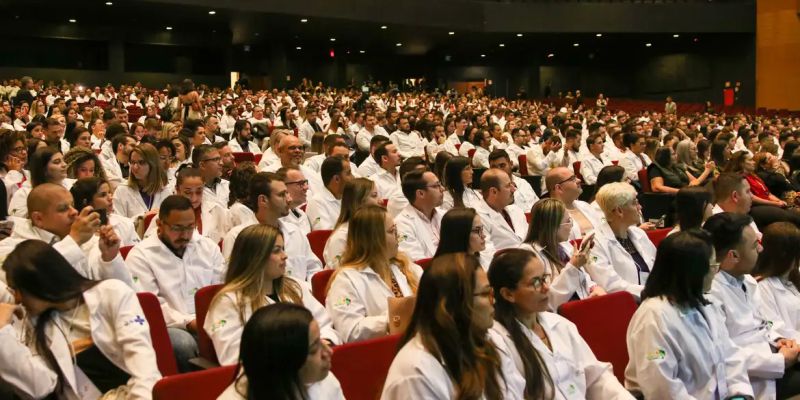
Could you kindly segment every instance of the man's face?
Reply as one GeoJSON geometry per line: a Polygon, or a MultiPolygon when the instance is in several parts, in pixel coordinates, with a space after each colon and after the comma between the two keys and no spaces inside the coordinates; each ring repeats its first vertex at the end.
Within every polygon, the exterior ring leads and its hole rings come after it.
{"type": "Polygon", "coordinates": [[[31,212],[31,219],[35,226],[52,233],[62,238],[70,234],[71,226],[80,212],[73,207],[73,198],[70,192],[65,189],[54,190],[49,197],[46,208],[42,211],[31,212]]]}
{"type": "Polygon", "coordinates": [[[408,118],[400,118],[398,127],[400,131],[406,132],[410,132],[410,124],[408,118]]]}
{"type": "Polygon", "coordinates": [[[397,148],[394,144],[386,145],[387,154],[385,158],[384,164],[385,168],[394,169],[399,165],[400,161],[400,156],[397,148]]]}
{"type": "Polygon", "coordinates": [[[751,226],[748,225],[743,229],[741,241],[736,248],[738,262],[736,266],[737,272],[744,274],[748,274],[751,273],[756,264],[759,254],[763,249],[759,241],[756,233],[751,226]]]}
{"type": "Polygon", "coordinates": [[[497,193],[496,204],[501,207],[505,207],[513,203],[514,199],[514,195],[516,188],[511,179],[509,175],[504,173],[499,174],[500,181],[499,188],[496,189],[497,193]]]}
{"type": "Polygon", "coordinates": [[[175,250],[180,251],[184,251],[191,239],[196,226],[194,211],[191,208],[186,210],[172,210],[164,220],[157,219],[158,232],[160,239],[175,250]]]}
{"type": "Polygon", "coordinates": [[[205,126],[206,134],[210,137],[211,137],[218,131],[219,125],[219,120],[215,117],[210,117],[207,122],[205,126]]]}
{"type": "Polygon", "coordinates": [[[636,142],[632,144],[630,148],[633,153],[638,154],[639,154],[644,150],[645,146],[645,140],[642,136],[636,140],[636,142]]]}
{"type": "Polygon", "coordinates": [[[749,213],[752,205],[752,194],[750,186],[748,182],[743,180],[741,189],[737,193],[737,203],[736,203],[739,213],[745,214],[749,213]]]}
{"type": "Polygon", "coordinates": [[[221,157],[219,151],[215,150],[209,152],[202,156],[200,160],[200,171],[203,176],[207,178],[214,178],[222,176],[222,162],[221,157]]]}
{"type": "Polygon", "coordinates": [[[306,203],[307,199],[307,194],[309,187],[308,181],[300,170],[291,169],[293,170],[288,170],[285,183],[291,197],[293,205],[300,205],[306,203]]]}
{"type": "Polygon", "coordinates": [[[425,182],[425,190],[424,188],[426,202],[427,202],[429,206],[436,207],[441,206],[443,201],[443,197],[444,189],[439,180],[434,173],[430,172],[425,172],[423,175],[423,179],[425,182]]]}
{"type": "Polygon", "coordinates": [[[232,150],[227,145],[219,149],[219,154],[221,158],[223,169],[233,169],[235,166],[235,161],[232,150]]]}
{"type": "Polygon", "coordinates": [[[46,131],[46,141],[50,143],[55,143],[61,138],[62,134],[62,130],[60,125],[49,125],[46,131]]]}
{"type": "Polygon", "coordinates": [[[366,118],[365,125],[365,126],[367,130],[371,130],[374,129],[375,125],[377,122],[375,116],[369,116],[366,118]]]}
{"type": "Polygon", "coordinates": [[[281,139],[279,147],[279,156],[283,166],[291,166],[298,167],[302,162],[304,154],[304,149],[298,137],[291,135],[287,135],[281,139]]]}
{"type": "Polygon", "coordinates": [[[504,171],[510,175],[512,171],[512,164],[508,158],[502,157],[490,161],[490,168],[496,168],[504,171]]]}
{"type": "Polygon", "coordinates": [[[269,208],[275,212],[281,217],[288,215],[291,208],[292,198],[285,183],[282,181],[272,181],[270,185],[270,194],[267,206],[269,208]]]}

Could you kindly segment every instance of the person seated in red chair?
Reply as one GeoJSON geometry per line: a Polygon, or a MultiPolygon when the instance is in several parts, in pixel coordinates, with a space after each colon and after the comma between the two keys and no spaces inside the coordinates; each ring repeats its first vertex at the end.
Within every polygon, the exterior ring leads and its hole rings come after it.
{"type": "Polygon", "coordinates": [[[601,224],[602,216],[595,212],[590,204],[578,199],[583,192],[580,179],[576,176],[571,167],[557,167],[550,170],[545,177],[545,181],[550,197],[563,202],[572,220],[572,227],[570,233],[570,240],[578,239],[598,229],[601,224]]]}
{"type": "Polygon", "coordinates": [[[703,172],[700,176],[696,177],[687,171],[682,164],[678,164],[674,149],[670,146],[663,146],[656,151],[654,162],[647,169],[647,173],[653,192],[662,193],[676,194],[680,188],[688,186],[697,186],[702,184],[713,172],[716,166],[714,161],[710,161],[705,164],[705,168],[703,172]]]}
{"type": "Polygon", "coordinates": [[[506,347],[509,351],[518,371],[526,380],[525,398],[544,398],[546,393],[572,393],[582,398],[629,399],[634,398],[615,377],[610,364],[598,360],[574,324],[563,317],[548,310],[550,283],[550,274],[536,254],[523,249],[513,249],[495,257],[489,269],[488,278],[494,293],[495,305],[493,332],[504,341],[506,347]]]}
{"type": "Polygon", "coordinates": [[[271,304],[280,303],[294,303],[303,306],[311,311],[322,333],[322,339],[333,345],[342,343],[338,334],[333,328],[332,322],[326,310],[311,293],[309,285],[284,273],[287,256],[285,252],[283,235],[273,226],[257,224],[246,227],[236,239],[225,279],[225,284],[211,302],[203,328],[213,342],[215,351],[220,364],[227,365],[235,364],[239,359],[240,340],[243,328],[254,311],[271,304]]]}
{"type": "Polygon", "coordinates": [[[272,399],[288,399],[298,397],[310,400],[344,400],[342,389],[336,377],[330,372],[332,351],[320,334],[320,326],[309,311],[301,306],[289,303],[278,303],[256,310],[243,329],[240,350],[240,363],[242,372],[218,398],[219,400],[272,399]]]}

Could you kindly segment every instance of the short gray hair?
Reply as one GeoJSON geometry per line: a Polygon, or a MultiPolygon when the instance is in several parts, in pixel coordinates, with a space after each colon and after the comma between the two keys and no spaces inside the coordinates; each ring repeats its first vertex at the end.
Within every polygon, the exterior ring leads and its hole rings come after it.
{"type": "Polygon", "coordinates": [[[616,208],[628,205],[634,202],[637,197],[637,193],[633,186],[624,182],[615,182],[604,185],[598,192],[595,199],[602,210],[607,215],[616,208]]]}

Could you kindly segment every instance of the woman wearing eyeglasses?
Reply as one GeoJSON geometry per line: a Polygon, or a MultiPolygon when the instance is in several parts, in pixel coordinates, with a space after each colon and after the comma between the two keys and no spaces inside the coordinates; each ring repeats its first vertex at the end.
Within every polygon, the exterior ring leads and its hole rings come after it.
{"type": "Polygon", "coordinates": [[[448,211],[442,218],[440,226],[440,240],[434,258],[445,254],[465,252],[469,254],[478,256],[480,263],[484,270],[487,270],[495,253],[495,249],[491,241],[486,240],[483,223],[481,218],[473,208],[455,208],[448,211]]]}
{"type": "Polygon", "coordinates": [[[714,256],[711,239],[707,232],[694,229],[667,236],[660,244],[651,276],[642,292],[642,302],[632,318],[627,331],[627,344],[629,360],[625,373],[626,387],[642,393],[646,399],[754,399],[743,357],[729,337],[721,311],[703,296],[709,291],[719,264],[710,264],[714,256]]]}
{"type": "Polygon", "coordinates": [[[488,278],[494,293],[495,305],[495,322],[491,330],[503,340],[518,371],[526,379],[525,398],[538,399],[567,399],[572,398],[599,399],[633,399],[632,395],[622,386],[613,374],[610,364],[598,361],[590,348],[580,335],[575,325],[561,316],[547,311],[551,302],[548,292],[550,276],[541,260],[532,252],[521,249],[510,249],[495,257],[489,269],[488,278]]]}
{"type": "Polygon", "coordinates": [[[114,194],[116,210],[119,214],[135,220],[148,214],[157,214],[161,202],[170,195],[173,189],[168,183],[168,179],[160,161],[158,151],[151,144],[142,144],[134,147],[129,156],[130,170],[128,181],[119,185],[114,194]]]}
{"type": "Polygon", "coordinates": [[[606,294],[604,290],[594,282],[584,268],[588,261],[593,239],[592,234],[583,240],[579,248],[568,242],[572,224],[572,220],[561,201],[554,199],[542,199],[533,206],[531,213],[531,221],[527,236],[519,248],[531,251],[541,260],[547,273],[552,277],[549,292],[550,305],[549,310],[554,311],[562,304],[570,300],[587,298],[606,294]]]}
{"type": "Polygon", "coordinates": [[[483,399],[490,400],[527,398],[523,393],[525,383],[513,365],[510,353],[502,339],[491,334],[493,308],[493,295],[486,274],[477,262],[477,258],[464,253],[454,253],[435,257],[421,279],[414,312],[408,327],[401,340],[401,348],[390,367],[381,398],[385,400],[414,399],[483,399]]]}

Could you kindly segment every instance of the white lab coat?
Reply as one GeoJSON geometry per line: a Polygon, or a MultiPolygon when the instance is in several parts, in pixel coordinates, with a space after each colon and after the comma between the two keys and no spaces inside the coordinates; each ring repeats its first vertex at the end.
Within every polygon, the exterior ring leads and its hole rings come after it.
{"type": "Polygon", "coordinates": [[[312,230],[332,230],[341,211],[341,199],[337,199],[326,187],[324,189],[310,198],[306,208],[306,213],[310,222],[312,230]]]}
{"type": "Polygon", "coordinates": [[[716,305],[712,304],[703,306],[701,311],[693,308],[687,309],[676,306],[663,297],[653,297],[645,300],[636,311],[629,324],[626,337],[629,361],[625,371],[625,384],[627,388],[641,391],[647,400],[700,399],[723,399],[736,394],[753,396],[746,369],[745,361],[735,345],[730,339],[716,305]]]}
{"type": "Polygon", "coordinates": [[[539,175],[544,176],[551,167],[559,165],[561,160],[558,152],[550,151],[546,156],[543,152],[540,145],[533,145],[526,153],[527,166],[529,174],[534,175],[539,175]]]}
{"type": "MultiPolygon", "coordinates": [[[[30,179],[28,179],[14,192],[8,205],[8,214],[21,218],[28,218],[27,198],[32,190],[32,184],[30,179]]],[[[76,179],[66,178],[62,181],[62,185],[65,189],[70,190],[72,186],[76,181],[76,179]]]]}
{"type": "Polygon", "coordinates": [[[121,168],[118,161],[117,161],[116,157],[109,158],[100,158],[100,162],[103,169],[106,174],[107,179],[110,185],[114,188],[118,186],[127,180],[123,175],[121,168]]]}
{"type": "MultiPolygon", "coordinates": [[[[470,208],[475,208],[476,210],[484,204],[482,196],[479,192],[471,188],[465,188],[462,194],[462,199],[465,207],[470,208]]],[[[449,191],[445,191],[443,195],[443,201],[440,209],[445,212],[455,207],[453,197],[449,191]]]]}
{"type": "Polygon", "coordinates": [[[779,277],[770,277],[759,281],[757,290],[761,300],[759,307],[760,314],[767,320],[773,321],[778,320],[782,321],[786,328],[796,330],[800,329],[800,291],[789,281],[779,277]]]}
{"type": "Polygon", "coordinates": [[[641,155],[645,162],[644,165],[638,156],[630,150],[626,150],[621,156],[618,164],[625,169],[625,177],[634,182],[639,182],[638,171],[642,169],[646,169],[648,165],[650,165],[651,161],[647,155],[643,151],[641,155]]]}
{"type": "MultiPolygon", "coordinates": [[[[108,360],[131,376],[127,386],[123,387],[114,398],[135,399],[152,399],[152,386],[161,378],[151,342],[149,327],[134,291],[122,282],[113,279],[102,281],[82,294],[89,313],[89,324],[93,343],[108,360]]],[[[34,398],[42,398],[54,391],[57,381],[57,374],[34,349],[29,348],[19,341],[12,326],[8,325],[0,329],[0,359],[7,361],[0,364],[0,378],[12,385],[22,394],[34,398]]],[[[76,371],[66,334],[67,327],[59,326],[55,319],[45,328],[50,348],[67,383],[62,399],[80,399],[76,388],[76,371]]]]}
{"type": "MultiPolygon", "coordinates": [[[[345,222],[334,229],[326,242],[323,252],[323,258],[325,262],[325,269],[334,269],[338,268],[342,256],[346,247],[349,223],[345,222]]],[[[398,226],[398,232],[399,230],[399,224],[398,226]]]]}
{"type": "MultiPolygon", "coordinates": [[[[593,280],[609,293],[626,290],[638,298],[650,272],[639,271],[631,256],[616,239],[608,224],[604,222],[596,232],[590,260],[585,267],[593,280]]],[[[628,235],[634,246],[647,264],[651,270],[655,259],[656,249],[644,231],[637,227],[631,225],[628,229],[628,235]]]]}
{"type": "Polygon", "coordinates": [[[441,221],[444,213],[437,208],[434,209],[433,216],[430,220],[425,215],[412,205],[407,205],[394,220],[397,227],[399,242],[398,249],[413,260],[419,260],[433,257],[439,245],[441,221]]]}
{"type": "Polygon", "coordinates": [[[490,153],[488,149],[478,146],[477,146],[473,155],[472,160],[472,166],[475,168],[488,168],[490,167],[488,158],[490,153]]]}
{"type": "Polygon", "coordinates": [[[539,201],[539,199],[532,187],[526,180],[516,175],[512,175],[512,181],[516,186],[516,190],[514,194],[514,204],[518,207],[525,213],[530,213],[534,204],[539,201]]]}
{"type": "MultiPolygon", "coordinates": [[[[580,200],[573,201],[573,206],[587,218],[593,227],[593,231],[597,231],[601,225],[605,224],[605,218],[602,212],[598,213],[597,210],[588,203],[580,200]]],[[[584,236],[581,231],[580,225],[577,220],[573,218],[573,225],[570,231],[570,240],[580,239],[584,236]]],[[[590,233],[589,231],[584,233],[590,233]]]]}
{"type": "Polygon", "coordinates": [[[126,263],[134,277],[135,284],[143,291],[154,293],[159,299],[167,326],[184,329],[188,323],[195,319],[195,308],[194,295],[200,289],[206,286],[221,283],[226,269],[226,264],[216,243],[207,238],[194,234],[188,244],[182,258],[177,257],[161,240],[157,235],[147,238],[133,248],[126,259],[126,263]]]}
{"type": "MultiPolygon", "coordinates": [[[[562,268],[560,273],[557,272],[549,260],[545,256],[543,246],[536,243],[521,243],[519,248],[534,252],[544,265],[545,271],[551,275],[552,279],[549,285],[548,298],[549,296],[549,310],[554,312],[557,311],[559,306],[569,301],[576,295],[580,299],[588,298],[593,287],[598,286],[591,278],[585,269],[576,267],[569,262],[562,268]]],[[[568,242],[558,244],[563,248],[567,255],[571,257],[573,253],[572,245],[568,242]]]]}
{"type": "Polygon", "coordinates": [[[356,175],[360,177],[367,177],[372,175],[376,173],[380,170],[380,166],[377,163],[372,155],[365,158],[355,171],[353,172],[354,176],[356,175]]]}
{"type": "MultiPolygon", "coordinates": [[[[390,366],[381,397],[382,400],[424,399],[428,400],[441,399],[453,399],[456,395],[456,390],[450,377],[441,362],[434,357],[423,345],[420,336],[415,336],[400,349],[390,366]]],[[[491,329],[488,334],[490,342],[494,344],[499,354],[501,363],[500,370],[503,376],[497,378],[502,388],[503,399],[524,399],[525,379],[518,373],[502,340],[493,336],[491,329]]]]}
{"type": "Polygon", "coordinates": [[[590,153],[589,155],[581,160],[580,172],[584,183],[588,185],[596,185],[598,174],[605,166],[613,165],[611,161],[607,156],[603,154],[598,158],[590,153]]]}
{"type": "Polygon", "coordinates": [[[720,305],[726,328],[731,339],[740,348],[745,359],[748,372],[753,390],[758,399],[776,399],[775,379],[783,377],[785,368],[784,359],[780,353],[773,353],[770,344],[775,342],[780,338],[799,339],[797,334],[783,335],[783,322],[779,320],[775,321],[768,321],[760,315],[761,300],[755,279],[749,275],[744,275],[740,280],[723,271],[719,271],[715,276],[708,296],[720,305]],[[747,291],[742,290],[743,284],[747,291]]]}
{"type": "MultiPolygon", "coordinates": [[[[221,206],[216,202],[212,200],[205,200],[205,193],[204,199],[201,205],[202,237],[210,238],[214,243],[218,243],[223,239],[225,234],[230,230],[231,226],[229,213],[227,209],[221,206]]],[[[158,230],[157,223],[158,217],[157,215],[147,228],[143,238],[147,238],[157,235],[158,230]]],[[[195,234],[199,233],[195,228],[195,234]]]]}
{"type": "Polygon", "coordinates": [[[527,153],[527,149],[521,147],[515,143],[511,142],[505,150],[508,154],[514,168],[519,168],[519,156],[527,153]]]}
{"type": "Polygon", "coordinates": [[[242,152],[259,153],[260,151],[259,147],[255,142],[251,140],[247,142],[247,148],[242,148],[242,147],[236,138],[234,138],[230,140],[229,139],[228,144],[232,152],[242,152]]]}
{"type": "MultiPolygon", "coordinates": [[[[329,372],[326,377],[322,380],[306,386],[307,390],[308,400],[345,400],[340,384],[332,372],[329,372]]],[[[246,393],[247,389],[247,377],[242,377],[229,385],[225,390],[216,400],[245,400],[248,398],[238,392],[246,393]],[[239,381],[238,390],[236,384],[239,381]]]]}
{"type": "Polygon", "coordinates": [[[215,186],[213,190],[208,187],[204,185],[203,194],[204,199],[212,200],[220,204],[223,208],[227,208],[230,192],[230,182],[222,178],[219,182],[214,185],[215,186]]]}
{"type": "Polygon", "coordinates": [[[315,133],[314,129],[310,122],[306,120],[299,126],[298,131],[298,136],[301,140],[304,146],[309,147],[311,146],[312,139],[315,133]]]}
{"type": "Polygon", "coordinates": [[[392,143],[396,146],[401,157],[405,159],[414,156],[423,157],[424,153],[424,144],[417,131],[411,131],[407,133],[396,129],[390,136],[392,143]]]}
{"type": "MultiPolygon", "coordinates": [[[[240,341],[244,326],[253,313],[250,300],[242,297],[242,293],[227,292],[217,298],[209,307],[203,328],[212,340],[216,354],[221,365],[235,365],[239,360],[240,341]],[[240,315],[240,308],[243,304],[243,314],[240,315]]],[[[324,306],[317,301],[312,294],[308,283],[286,276],[285,279],[293,281],[299,285],[302,305],[310,311],[319,325],[321,338],[330,340],[334,344],[341,344],[338,333],[333,329],[333,325],[324,306]]],[[[266,306],[276,303],[270,298],[266,296],[266,306]]]]}
{"type": "Polygon", "coordinates": [[[145,203],[139,191],[129,186],[126,181],[116,188],[114,195],[114,208],[115,212],[121,215],[135,220],[149,211],[153,211],[158,210],[162,201],[174,192],[174,187],[168,185],[164,187],[153,196],[152,203],[149,208],[145,203]]]}
{"type": "MultiPolygon", "coordinates": [[[[294,224],[279,220],[279,228],[282,233],[284,241],[284,250],[288,256],[286,263],[286,274],[299,279],[309,281],[314,274],[322,269],[322,263],[311,250],[309,242],[306,236],[294,224]]],[[[239,225],[233,228],[228,232],[223,240],[223,254],[226,260],[230,259],[233,248],[236,238],[242,230],[251,225],[260,223],[253,214],[250,219],[239,225]]]]}
{"type": "Polygon", "coordinates": [[[302,165],[308,168],[319,173],[321,166],[322,162],[326,159],[326,155],[323,153],[317,154],[313,156],[306,158],[302,165]]]}
{"type": "MultiPolygon", "coordinates": [[[[119,254],[111,261],[107,262],[102,260],[101,252],[97,246],[90,248],[85,243],[83,247],[79,246],[70,236],[60,239],[53,234],[49,232],[34,226],[30,220],[12,217],[14,222],[14,228],[11,236],[0,242],[0,264],[12,252],[17,245],[26,240],[30,239],[43,241],[50,244],[83,276],[91,280],[117,279],[133,287],[132,277],[125,265],[123,258],[119,254]]],[[[0,280],[5,280],[5,274],[0,272],[0,280]]]]}
{"type": "MultiPolygon", "coordinates": [[[[585,398],[592,399],[633,399],[633,397],[614,376],[612,366],[608,363],[599,361],[595,356],[572,322],[559,315],[548,312],[540,312],[538,319],[550,342],[552,349],[548,348],[532,330],[517,321],[527,339],[541,357],[553,381],[553,386],[546,387],[546,392],[558,400],[585,398]]],[[[496,321],[491,329],[503,340],[520,375],[525,375],[522,359],[512,338],[504,326],[496,321]]]]}
{"type": "MultiPolygon", "coordinates": [[[[113,228],[120,240],[120,246],[132,246],[140,242],[140,240],[132,220],[128,218],[113,213],[108,215],[109,223],[113,228]]],[[[86,254],[89,254],[93,248],[97,247],[99,243],[99,236],[97,234],[81,246],[86,254]]]]}
{"type": "MultiPolygon", "coordinates": [[[[388,297],[394,297],[393,292],[380,277],[377,273],[368,267],[357,269],[349,267],[339,269],[333,278],[326,299],[326,307],[335,327],[344,342],[351,342],[383,336],[388,333],[388,297]]],[[[404,297],[414,295],[410,284],[397,265],[392,264],[391,271],[404,297]]],[[[422,268],[415,264],[410,264],[409,269],[418,282],[422,274],[422,268]]]]}
{"type": "Polygon", "coordinates": [[[475,147],[472,143],[468,141],[464,141],[460,146],[458,149],[458,155],[464,157],[469,157],[469,151],[475,149],[475,147]]]}
{"type": "Polygon", "coordinates": [[[372,138],[377,135],[382,135],[389,139],[389,135],[385,129],[377,125],[374,126],[373,132],[369,132],[365,127],[360,130],[356,135],[356,142],[358,150],[366,151],[370,151],[370,143],[372,138]]]}
{"type": "Polygon", "coordinates": [[[302,234],[307,235],[311,232],[311,227],[310,222],[306,213],[301,208],[295,208],[290,210],[289,214],[286,216],[281,218],[282,221],[293,224],[298,227],[302,234]]]}
{"type": "Polygon", "coordinates": [[[518,247],[527,234],[528,228],[528,223],[523,211],[520,208],[513,204],[506,206],[505,210],[509,216],[513,225],[513,229],[508,224],[501,213],[493,209],[484,202],[481,206],[475,208],[481,218],[486,236],[487,241],[491,241],[496,251],[499,250],[518,247]]]}
{"type": "Polygon", "coordinates": [[[278,164],[276,165],[281,165],[281,162],[279,158],[275,153],[272,147],[269,147],[263,152],[262,157],[257,166],[257,171],[263,171],[269,169],[273,165],[278,164]]]}
{"type": "Polygon", "coordinates": [[[381,168],[374,174],[367,177],[374,182],[379,198],[384,199],[395,197],[397,192],[401,192],[401,183],[399,173],[396,172],[394,175],[381,168]]]}
{"type": "Polygon", "coordinates": [[[237,201],[229,207],[230,225],[233,227],[240,225],[246,221],[250,221],[256,218],[255,217],[254,213],[250,208],[243,204],[237,201]]]}

